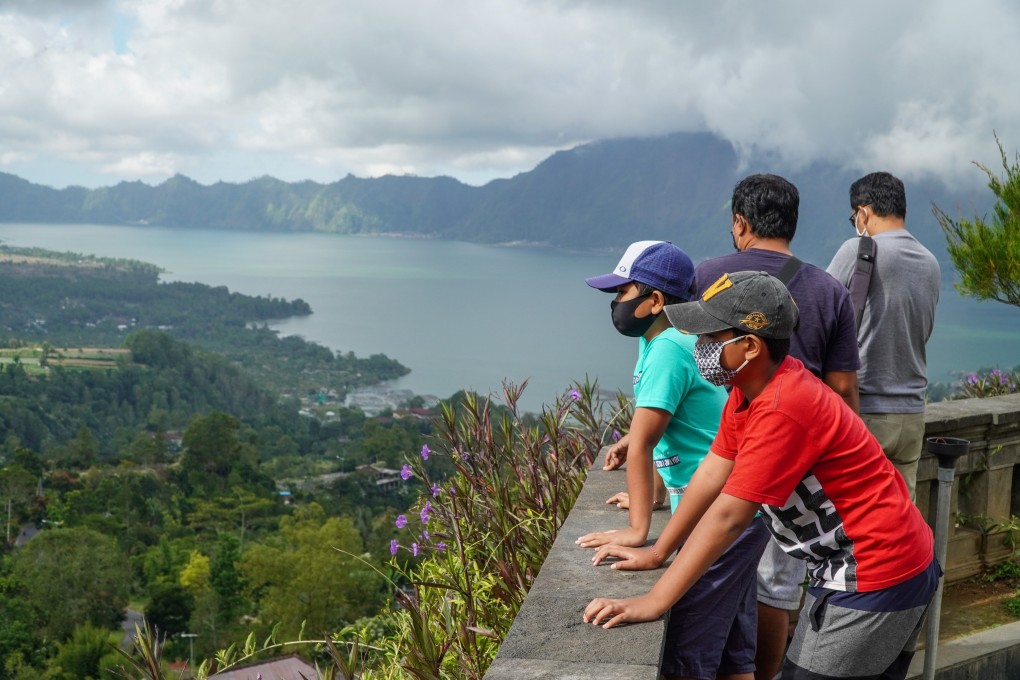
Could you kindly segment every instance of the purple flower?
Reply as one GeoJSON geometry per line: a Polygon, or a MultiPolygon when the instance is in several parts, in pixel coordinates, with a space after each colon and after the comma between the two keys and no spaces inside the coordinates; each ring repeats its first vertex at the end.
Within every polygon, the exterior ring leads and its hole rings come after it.
{"type": "Polygon", "coordinates": [[[975,385],[979,382],[978,381],[977,375],[972,373],[973,374],[968,375],[967,379],[967,383],[970,385],[975,385]]]}
{"type": "Polygon", "coordinates": [[[396,519],[395,524],[398,529],[403,529],[407,524],[407,518],[404,514],[399,514],[396,519]]]}
{"type": "Polygon", "coordinates": [[[391,556],[395,556],[397,554],[399,547],[398,541],[395,539],[390,540],[390,550],[391,556]]]}
{"type": "Polygon", "coordinates": [[[432,507],[429,501],[427,499],[425,505],[422,509],[420,513],[420,517],[422,524],[428,524],[430,518],[430,514],[432,507]]]}
{"type": "Polygon", "coordinates": [[[421,458],[424,460],[429,460],[430,450],[427,444],[423,444],[421,451],[421,458]]]}
{"type": "Polygon", "coordinates": [[[437,543],[436,548],[441,552],[445,552],[446,548],[446,545],[444,541],[441,541],[437,543]]]}
{"type": "Polygon", "coordinates": [[[573,389],[570,393],[571,399],[575,401],[579,400],[581,398],[581,394],[580,393],[577,389],[573,389]]]}
{"type": "Polygon", "coordinates": [[[437,485],[434,484],[431,488],[432,496],[434,498],[438,497],[438,496],[441,492],[441,488],[437,485]]]}
{"type": "Polygon", "coordinates": [[[417,542],[413,543],[411,547],[413,556],[417,557],[419,553],[419,546],[417,542]]]}
{"type": "Polygon", "coordinates": [[[618,442],[621,437],[621,433],[617,430],[614,429],[612,433],[611,438],[613,442],[618,442]]]}
{"type": "Polygon", "coordinates": [[[404,464],[401,470],[400,475],[402,479],[406,481],[412,476],[412,472],[411,468],[409,464],[404,464]]]}
{"type": "Polygon", "coordinates": [[[427,529],[422,531],[422,533],[419,537],[419,541],[425,542],[429,540],[430,536],[430,535],[427,529]]]}

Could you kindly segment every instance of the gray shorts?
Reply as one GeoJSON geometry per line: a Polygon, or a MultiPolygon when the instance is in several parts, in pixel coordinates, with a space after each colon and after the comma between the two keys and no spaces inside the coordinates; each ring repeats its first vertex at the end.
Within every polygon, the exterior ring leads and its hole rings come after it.
{"type": "Polygon", "coordinates": [[[804,583],[806,579],[806,563],[802,560],[792,557],[785,552],[774,538],[770,538],[759,561],[757,571],[757,596],[758,602],[775,608],[794,611],[800,608],[804,590],[804,583]]]}
{"type": "Polygon", "coordinates": [[[833,680],[837,678],[882,678],[886,680],[905,679],[914,652],[923,620],[941,573],[934,559],[926,570],[902,584],[870,593],[844,593],[817,588],[809,589],[781,673],[782,680],[833,680]]]}

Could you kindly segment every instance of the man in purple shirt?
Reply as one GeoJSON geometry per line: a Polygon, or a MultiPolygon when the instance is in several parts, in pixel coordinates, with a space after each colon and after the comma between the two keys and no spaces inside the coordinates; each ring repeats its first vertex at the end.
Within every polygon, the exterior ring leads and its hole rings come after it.
{"type": "MultiPolygon", "coordinates": [[[[694,277],[698,297],[724,274],[742,271],[764,271],[783,280],[797,305],[800,318],[798,327],[791,341],[790,354],[804,363],[805,367],[841,396],[854,411],[858,411],[857,371],[860,367],[854,311],[846,288],[824,270],[793,258],[790,245],[796,230],[799,207],[799,192],[792,183],[777,175],[758,174],[745,177],[734,188],[731,207],[732,218],[731,231],[736,253],[706,260],[697,266],[694,277]]],[[[755,678],[771,680],[778,671],[785,652],[791,611],[800,607],[805,568],[803,561],[788,556],[771,540],[758,565],[758,634],[755,678]]]]}

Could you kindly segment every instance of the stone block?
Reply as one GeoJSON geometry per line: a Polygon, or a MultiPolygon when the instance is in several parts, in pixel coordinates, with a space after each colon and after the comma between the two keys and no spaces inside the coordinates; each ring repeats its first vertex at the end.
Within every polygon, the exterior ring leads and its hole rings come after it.
{"type": "Polygon", "coordinates": [[[948,539],[946,563],[943,567],[946,582],[952,582],[966,579],[981,573],[983,566],[982,552],[983,542],[981,532],[965,528],[959,528],[955,534],[948,539]]]}

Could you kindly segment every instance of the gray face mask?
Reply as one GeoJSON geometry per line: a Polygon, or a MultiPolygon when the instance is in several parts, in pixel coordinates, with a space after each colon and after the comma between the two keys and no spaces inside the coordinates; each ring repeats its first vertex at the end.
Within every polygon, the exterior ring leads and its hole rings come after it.
{"type": "Polygon", "coordinates": [[[744,338],[746,336],[740,336],[721,342],[696,343],[694,349],[694,357],[700,373],[708,382],[718,386],[729,385],[738,372],[747,365],[748,359],[735,369],[730,370],[723,367],[720,360],[724,346],[744,338]]]}

